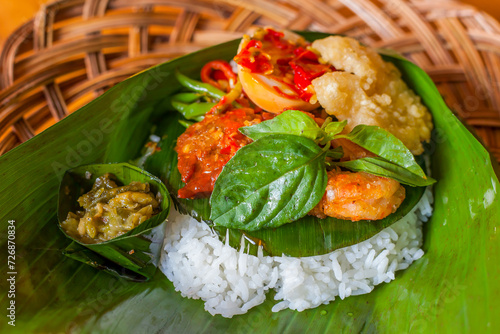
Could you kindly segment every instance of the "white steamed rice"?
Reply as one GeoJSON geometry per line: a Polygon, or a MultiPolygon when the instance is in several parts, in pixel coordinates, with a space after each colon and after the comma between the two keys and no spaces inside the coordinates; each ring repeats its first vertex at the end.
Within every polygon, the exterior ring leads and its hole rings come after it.
{"type": "Polygon", "coordinates": [[[432,193],[428,188],[416,208],[402,219],[366,241],[319,256],[299,258],[284,256],[271,257],[260,254],[256,256],[245,254],[243,250],[237,251],[226,243],[222,243],[208,225],[198,222],[191,217],[172,212],[168,220],[165,241],[160,264],[160,268],[184,297],[204,300],[205,309],[213,315],[218,314],[230,318],[234,315],[246,313],[249,309],[264,302],[267,290],[276,289],[274,313],[287,308],[299,311],[316,307],[334,300],[338,296],[343,299],[352,295],[358,295],[371,292],[375,285],[395,279],[395,271],[405,269],[414,261],[423,256],[424,252],[420,247],[422,243],[422,223],[427,221],[432,213],[432,193]]]}

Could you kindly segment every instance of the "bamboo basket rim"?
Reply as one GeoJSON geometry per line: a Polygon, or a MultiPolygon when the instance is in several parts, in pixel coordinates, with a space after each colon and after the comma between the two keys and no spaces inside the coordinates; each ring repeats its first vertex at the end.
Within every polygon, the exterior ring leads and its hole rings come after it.
{"type": "Polygon", "coordinates": [[[140,71],[156,64],[202,48],[240,37],[251,27],[268,25],[294,30],[308,30],[342,34],[354,37],[369,45],[395,49],[425,70],[433,80],[447,103],[468,125],[472,126],[496,159],[500,160],[500,23],[490,16],[470,5],[451,0],[433,1],[411,0],[315,0],[304,2],[297,0],[266,1],[208,0],[181,1],[177,0],[57,0],[42,6],[36,16],[13,32],[4,43],[0,58],[0,155],[34,136],[101,94],[115,84],[140,71]]]}

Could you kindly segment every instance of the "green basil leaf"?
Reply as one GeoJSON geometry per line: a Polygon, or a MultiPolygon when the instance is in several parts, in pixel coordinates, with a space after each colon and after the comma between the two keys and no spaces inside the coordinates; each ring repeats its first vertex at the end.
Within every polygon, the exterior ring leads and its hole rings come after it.
{"type": "Polygon", "coordinates": [[[340,145],[339,147],[332,149],[328,150],[327,155],[327,157],[333,159],[333,160],[337,160],[342,158],[344,154],[343,148],[340,145]]]}
{"type": "Polygon", "coordinates": [[[421,187],[430,185],[436,182],[435,180],[429,177],[425,178],[420,177],[404,168],[382,158],[365,158],[349,161],[332,163],[335,165],[347,168],[354,171],[362,171],[376,175],[394,179],[403,184],[421,187]]]}
{"type": "Polygon", "coordinates": [[[313,119],[300,111],[294,110],[288,110],[270,120],[251,126],[239,128],[240,132],[247,136],[253,140],[257,140],[265,136],[273,134],[290,134],[308,138],[314,140],[319,136],[322,131],[321,129],[313,119]]]}
{"type": "Polygon", "coordinates": [[[426,175],[422,169],[417,163],[413,155],[399,139],[387,131],[377,126],[358,125],[349,134],[336,136],[336,138],[344,138],[348,139],[371,152],[406,169],[412,173],[417,175],[425,179],[426,175]]]}
{"type": "Polygon", "coordinates": [[[306,215],[320,200],[324,194],[327,182],[325,163],[327,149],[321,149],[312,139],[291,135],[268,135],[240,149],[230,161],[224,167],[216,182],[210,201],[212,207],[210,217],[216,225],[252,231],[264,228],[277,227],[294,221],[306,215]]]}
{"type": "Polygon", "coordinates": [[[284,255],[298,257],[314,256],[329,253],[335,250],[355,244],[367,239],[406,216],[415,206],[421,198],[426,188],[422,187],[416,187],[404,186],[406,190],[406,195],[405,199],[397,211],[380,220],[372,221],[367,220],[353,221],[328,217],[321,219],[314,216],[307,215],[299,219],[292,224],[286,224],[277,228],[252,231],[245,231],[220,227],[214,227],[221,240],[225,241],[226,234],[229,233],[229,244],[236,249],[241,248],[241,238],[247,240],[245,250],[254,255],[258,255],[258,247],[262,247],[264,254],[274,256],[284,255]]]}
{"type": "Polygon", "coordinates": [[[330,122],[326,124],[327,125],[323,127],[324,133],[325,131],[329,140],[333,139],[335,135],[339,134],[345,127],[347,123],[347,121],[345,120],[341,122],[330,122]]]}

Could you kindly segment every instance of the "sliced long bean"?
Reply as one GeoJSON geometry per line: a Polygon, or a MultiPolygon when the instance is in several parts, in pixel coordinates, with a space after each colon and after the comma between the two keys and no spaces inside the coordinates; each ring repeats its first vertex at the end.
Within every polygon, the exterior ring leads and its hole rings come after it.
{"type": "Polygon", "coordinates": [[[172,96],[171,95],[171,100],[173,100],[184,103],[192,103],[204,97],[206,97],[206,94],[201,93],[189,92],[182,92],[184,93],[179,93],[172,96]]]}
{"type": "Polygon", "coordinates": [[[199,118],[204,116],[216,103],[206,102],[201,102],[197,103],[187,104],[173,100],[171,103],[173,107],[183,115],[186,119],[191,120],[200,120],[199,118]]]}
{"type": "Polygon", "coordinates": [[[184,75],[177,70],[175,74],[179,82],[185,87],[195,92],[204,93],[215,99],[221,99],[225,94],[224,92],[216,88],[209,84],[198,81],[190,78],[184,75]]]}
{"type": "Polygon", "coordinates": [[[180,124],[186,128],[187,128],[193,124],[195,123],[191,121],[180,120],[178,121],[179,123],[180,124]]]}
{"type": "Polygon", "coordinates": [[[188,104],[186,103],[181,102],[173,100],[172,99],[171,103],[174,108],[182,114],[183,114],[184,110],[187,108],[188,104]]]}

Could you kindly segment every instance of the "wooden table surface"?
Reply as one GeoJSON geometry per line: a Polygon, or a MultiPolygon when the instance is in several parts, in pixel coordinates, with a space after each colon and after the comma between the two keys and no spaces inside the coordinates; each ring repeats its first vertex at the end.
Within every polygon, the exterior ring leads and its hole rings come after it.
{"type": "MultiPolygon", "coordinates": [[[[0,0],[0,46],[2,46],[5,40],[9,35],[14,30],[23,23],[31,19],[36,13],[41,5],[53,0],[22,0],[18,1],[8,0],[0,0]]],[[[500,1],[496,0],[462,0],[462,2],[470,4],[488,13],[500,21],[500,1]]],[[[449,0],[427,0],[430,1],[451,1],[449,0]]]]}

